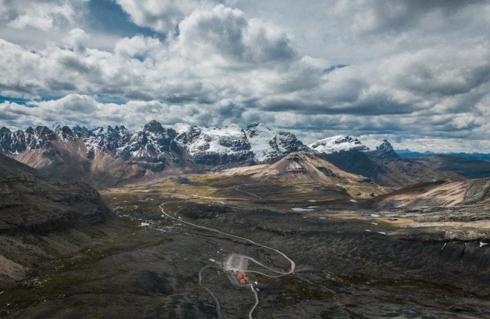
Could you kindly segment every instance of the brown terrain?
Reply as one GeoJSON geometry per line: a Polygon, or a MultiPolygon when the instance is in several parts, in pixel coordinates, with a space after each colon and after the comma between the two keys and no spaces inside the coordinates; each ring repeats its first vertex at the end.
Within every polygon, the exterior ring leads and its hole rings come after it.
{"type": "Polygon", "coordinates": [[[54,141],[46,148],[30,150],[14,156],[15,159],[31,167],[36,168],[43,177],[60,179],[70,181],[76,181],[81,180],[96,186],[112,186],[124,181],[142,177],[145,173],[144,169],[133,163],[129,163],[121,159],[114,157],[110,152],[102,151],[93,152],[93,157],[87,156],[90,154],[85,144],[80,141],[54,141]]]}

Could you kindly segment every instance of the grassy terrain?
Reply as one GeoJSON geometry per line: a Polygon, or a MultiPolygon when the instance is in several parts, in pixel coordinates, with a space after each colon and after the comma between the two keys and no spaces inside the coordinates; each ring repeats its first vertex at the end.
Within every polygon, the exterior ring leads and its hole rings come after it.
{"type": "Polygon", "coordinates": [[[284,211],[289,211],[294,207],[326,205],[332,207],[352,206],[353,202],[348,194],[342,188],[323,185],[318,183],[301,183],[290,185],[253,182],[241,177],[224,178],[213,174],[204,174],[200,175],[191,175],[184,178],[170,178],[156,183],[146,184],[130,185],[120,188],[110,189],[103,192],[104,199],[117,209],[120,203],[124,203],[126,197],[137,198],[141,205],[154,205],[154,203],[143,203],[151,197],[153,201],[164,200],[183,200],[204,203],[220,203],[237,207],[254,207],[269,208],[284,211]]]}

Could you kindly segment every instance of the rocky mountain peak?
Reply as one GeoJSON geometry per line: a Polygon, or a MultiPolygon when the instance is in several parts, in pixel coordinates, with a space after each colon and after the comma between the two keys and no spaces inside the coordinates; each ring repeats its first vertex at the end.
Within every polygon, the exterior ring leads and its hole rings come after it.
{"type": "Polygon", "coordinates": [[[393,147],[389,141],[385,139],[384,139],[382,143],[378,146],[377,147],[375,152],[378,157],[385,159],[395,159],[399,158],[398,154],[395,152],[393,147]]]}
{"type": "Polygon", "coordinates": [[[164,131],[164,129],[161,123],[155,120],[153,120],[144,125],[144,126],[143,130],[146,131],[154,133],[160,133],[164,131]]]}
{"type": "Polygon", "coordinates": [[[55,132],[59,138],[60,137],[62,140],[66,140],[71,141],[77,138],[77,137],[73,130],[67,126],[61,126],[63,127],[59,127],[55,128],[55,132]]]}
{"type": "Polygon", "coordinates": [[[250,137],[254,137],[258,135],[262,132],[269,132],[272,130],[266,126],[262,123],[258,122],[256,122],[248,125],[245,130],[250,137]]]}
{"type": "Polygon", "coordinates": [[[114,151],[123,146],[129,141],[131,137],[131,133],[123,126],[109,126],[105,129],[100,127],[95,129],[96,130],[89,131],[88,136],[86,136],[87,132],[84,128],[79,129],[82,135],[82,138],[89,149],[99,149],[111,151],[114,151]]]}
{"type": "Polygon", "coordinates": [[[78,137],[83,138],[87,138],[91,135],[91,131],[85,127],[83,127],[76,125],[78,126],[73,127],[72,130],[78,137]]]}
{"type": "Polygon", "coordinates": [[[56,135],[55,132],[46,126],[37,126],[34,130],[34,134],[39,137],[42,137],[47,139],[52,140],[56,139],[56,135]]]}
{"type": "Polygon", "coordinates": [[[4,136],[4,135],[12,133],[11,132],[11,130],[6,127],[1,127],[0,130],[0,136],[4,136]]]}
{"type": "Polygon", "coordinates": [[[394,151],[394,150],[391,144],[388,140],[384,139],[383,141],[377,148],[378,151],[389,152],[394,151]]]}

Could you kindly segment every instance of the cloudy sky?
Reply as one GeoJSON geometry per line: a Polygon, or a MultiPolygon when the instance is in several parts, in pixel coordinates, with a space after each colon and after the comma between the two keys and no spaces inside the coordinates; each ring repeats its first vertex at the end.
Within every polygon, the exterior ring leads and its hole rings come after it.
{"type": "Polygon", "coordinates": [[[239,125],[260,121],[277,128],[294,131],[307,142],[335,134],[349,134],[371,139],[389,138],[398,149],[490,152],[490,1],[467,0],[72,0],[0,0],[0,126],[23,128],[33,125],[78,124],[89,126],[122,124],[134,129],[154,118],[168,125],[184,123],[212,126],[239,125]]]}

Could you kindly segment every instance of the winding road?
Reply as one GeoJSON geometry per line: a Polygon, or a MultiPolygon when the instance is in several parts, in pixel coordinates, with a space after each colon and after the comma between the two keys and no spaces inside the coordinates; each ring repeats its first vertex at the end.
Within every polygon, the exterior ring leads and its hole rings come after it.
{"type": "MultiPolygon", "coordinates": [[[[289,269],[286,271],[276,269],[269,267],[252,257],[242,255],[242,257],[266,269],[275,274],[275,275],[266,274],[266,273],[258,271],[246,270],[247,273],[253,273],[271,278],[278,278],[295,273],[296,267],[296,263],[288,256],[283,252],[277,249],[257,242],[248,238],[243,237],[221,231],[217,229],[192,223],[184,220],[178,216],[174,216],[166,212],[164,208],[165,203],[162,203],[159,207],[163,216],[183,224],[199,229],[211,232],[251,244],[252,245],[269,250],[278,254],[288,261],[290,265],[289,269]]],[[[199,273],[199,282],[215,301],[218,315],[221,319],[221,307],[217,298],[210,289],[207,288],[202,285],[202,275],[205,270],[211,268],[211,266],[204,266],[199,273]]],[[[253,314],[259,303],[259,297],[253,283],[248,285],[254,294],[255,299],[255,303],[249,312],[249,319],[253,319],[253,314]]]]}

